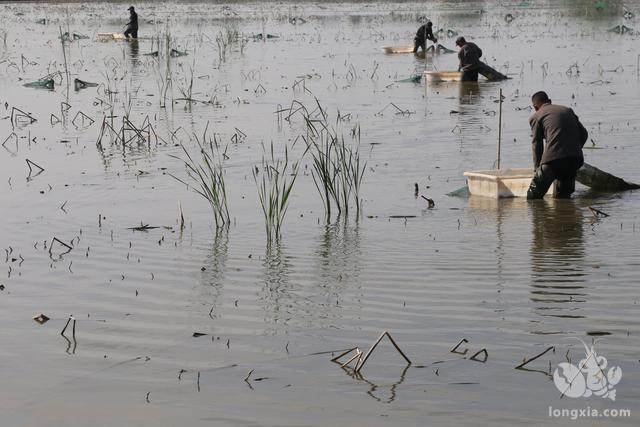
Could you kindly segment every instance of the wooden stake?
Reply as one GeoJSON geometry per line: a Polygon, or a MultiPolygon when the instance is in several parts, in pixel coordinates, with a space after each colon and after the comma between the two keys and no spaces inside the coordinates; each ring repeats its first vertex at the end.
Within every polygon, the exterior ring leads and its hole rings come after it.
{"type": "Polygon", "coordinates": [[[502,89],[500,89],[499,92],[499,99],[498,132],[497,155],[497,169],[500,170],[501,152],[501,137],[502,129],[501,125],[502,121],[502,89]]]}

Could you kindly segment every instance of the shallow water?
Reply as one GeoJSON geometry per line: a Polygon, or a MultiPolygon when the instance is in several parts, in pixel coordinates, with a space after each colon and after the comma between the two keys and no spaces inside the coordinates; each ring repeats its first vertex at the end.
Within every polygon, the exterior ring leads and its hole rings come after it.
{"type": "MultiPolygon", "coordinates": [[[[463,171],[492,168],[496,156],[498,91],[503,89],[502,167],[525,167],[530,165],[529,95],[544,88],[556,103],[572,106],[590,132],[586,161],[639,183],[637,35],[607,33],[616,24],[640,29],[640,18],[624,19],[621,4],[598,13],[588,1],[557,8],[534,2],[501,6],[443,1],[428,8],[416,3],[264,4],[207,5],[196,3],[139,4],[142,39],[136,43],[96,41],[96,32],[118,31],[127,19],[125,7],[106,3],[40,5],[2,3],[0,11],[7,44],[0,36],[0,171],[2,274],[0,297],[0,410],[7,425],[453,425],[566,425],[570,419],[548,417],[549,408],[631,409],[632,417],[604,421],[637,426],[638,368],[639,199],[637,192],[595,196],[582,187],[574,199],[561,201],[465,199],[444,196],[464,184],[463,171]],[[280,242],[268,245],[251,169],[261,161],[263,142],[300,159],[302,144],[291,145],[303,128],[300,118],[280,122],[275,112],[297,100],[314,109],[316,96],[334,122],[338,113],[352,116],[338,126],[348,141],[351,128],[360,124],[362,157],[368,162],[363,184],[363,216],[324,222],[323,208],[310,174],[311,159],[304,156],[280,242]],[[410,44],[421,14],[429,16],[437,27],[472,36],[490,64],[513,78],[501,83],[423,85],[397,82],[424,70],[425,62],[410,55],[384,55],[380,46],[410,44]],[[193,151],[207,124],[226,148],[225,166],[232,226],[217,233],[208,204],[168,175],[185,176],[179,142],[193,151]],[[596,351],[624,373],[615,399],[562,397],[546,373],[569,356],[573,364],[585,356],[582,343],[597,337],[596,351]],[[170,60],[174,83],[168,98],[181,98],[193,71],[193,99],[217,99],[217,105],[176,101],[160,108],[159,72],[167,61],[143,55],[158,48],[150,38],[165,32],[168,24],[174,46],[190,55],[170,60]],[[161,138],[148,145],[121,147],[104,139],[102,151],[96,147],[103,116],[113,115],[118,125],[130,99],[130,119],[139,126],[147,116],[161,138]],[[414,364],[408,367],[387,342],[376,351],[359,376],[331,362],[329,351],[356,347],[366,349],[387,329],[414,364]],[[101,85],[77,91],[62,84],[50,92],[21,85],[64,68],[65,55],[70,76],[101,85]],[[248,36],[263,32],[280,37],[233,46],[222,61],[214,37],[226,27],[248,36]],[[92,37],[70,43],[64,54],[58,35],[68,30],[92,37]],[[526,367],[539,372],[518,371],[512,368],[550,346],[557,348],[526,367]],[[70,313],[77,318],[75,340],[60,335],[70,313]],[[449,351],[463,338],[468,339],[466,359],[449,351]],[[432,210],[414,194],[414,184],[436,203],[432,210]],[[29,180],[26,158],[46,169],[29,180]],[[11,113],[14,106],[38,119],[30,124],[11,113]],[[467,359],[482,348],[489,354],[485,364],[467,359]],[[49,250],[53,236],[74,245],[69,253],[58,244],[49,250]],[[90,125],[73,119],[81,111],[96,121],[90,125]],[[52,319],[40,326],[31,319],[42,312],[52,319]],[[128,229],[142,223],[160,227],[144,232],[128,229]],[[186,229],[178,227],[179,203],[186,218],[186,229]],[[232,140],[237,128],[247,136],[239,144],[232,140]],[[596,219],[589,205],[611,216],[596,219]],[[391,102],[411,114],[397,114],[391,102]]],[[[455,55],[427,56],[428,69],[455,69],[455,55]]],[[[638,3],[625,3],[639,17],[638,3]]],[[[451,48],[455,35],[440,40],[451,48]]]]}

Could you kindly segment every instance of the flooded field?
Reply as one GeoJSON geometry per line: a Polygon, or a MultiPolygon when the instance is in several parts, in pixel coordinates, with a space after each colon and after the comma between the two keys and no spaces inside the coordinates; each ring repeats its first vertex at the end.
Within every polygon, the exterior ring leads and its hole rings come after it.
{"type": "Polygon", "coordinates": [[[546,89],[554,103],[571,106],[589,131],[585,161],[633,182],[640,182],[640,80],[639,76],[640,6],[637,2],[593,1],[541,2],[438,2],[422,3],[135,3],[140,19],[139,41],[98,40],[98,33],[123,31],[129,3],[0,3],[0,266],[0,413],[6,426],[223,425],[254,426],[573,425],[571,418],[549,416],[553,409],[631,410],[631,417],[579,419],[585,425],[637,425],[640,393],[640,195],[636,192],[595,195],[582,186],[571,201],[447,197],[465,184],[463,171],[491,169],[496,159],[499,90],[504,91],[501,167],[530,167],[530,95],[546,89]],[[425,18],[433,20],[440,43],[453,50],[456,35],[464,35],[482,47],[487,63],[512,78],[502,82],[423,84],[406,80],[426,70],[456,70],[457,55],[386,55],[380,47],[412,44],[415,31],[425,18]],[[328,129],[358,161],[362,177],[358,197],[349,194],[349,213],[332,209],[328,222],[310,140],[310,124],[328,129]],[[213,170],[223,171],[229,222],[217,228],[210,203],[192,190],[199,188],[187,175],[185,150],[200,165],[199,144],[215,140],[213,170]],[[607,381],[591,388],[592,397],[563,397],[551,378],[559,363],[577,363],[586,356],[581,340],[607,360],[607,381]],[[277,170],[292,186],[280,232],[268,239],[258,188],[277,170]],[[387,330],[412,364],[408,364],[385,339],[359,373],[330,359],[355,346],[365,352],[387,330]],[[616,399],[600,397],[608,380],[616,399]],[[514,367],[552,347],[547,353],[518,369],[514,367]]]}

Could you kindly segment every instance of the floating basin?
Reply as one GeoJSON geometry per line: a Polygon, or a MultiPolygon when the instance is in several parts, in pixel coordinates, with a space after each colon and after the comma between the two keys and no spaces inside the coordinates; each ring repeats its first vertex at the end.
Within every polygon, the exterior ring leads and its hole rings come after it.
{"type": "Polygon", "coordinates": [[[457,71],[425,71],[424,76],[425,80],[430,83],[444,82],[461,81],[462,73],[457,71]]]}
{"type": "Polygon", "coordinates": [[[123,33],[109,32],[106,32],[102,33],[97,33],[97,37],[99,41],[103,41],[122,40],[126,40],[126,38],[123,33]]]}
{"type": "MultiPolygon", "coordinates": [[[[531,168],[516,168],[512,169],[471,171],[463,172],[467,179],[467,183],[470,194],[474,196],[482,196],[495,198],[526,197],[528,188],[534,175],[534,170],[531,168]]],[[[552,193],[555,184],[553,184],[548,191],[552,193]]]]}
{"type": "Polygon", "coordinates": [[[398,54],[413,53],[413,46],[385,46],[381,48],[383,49],[385,53],[390,54],[398,54]]]}

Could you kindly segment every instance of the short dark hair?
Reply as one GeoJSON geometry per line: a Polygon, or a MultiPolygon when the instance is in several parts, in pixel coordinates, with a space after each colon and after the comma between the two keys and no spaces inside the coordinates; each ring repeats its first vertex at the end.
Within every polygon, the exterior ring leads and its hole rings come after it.
{"type": "Polygon", "coordinates": [[[550,100],[546,92],[542,91],[538,91],[532,95],[532,102],[539,102],[543,104],[546,103],[550,102],[550,100]]]}
{"type": "Polygon", "coordinates": [[[433,25],[431,21],[427,21],[426,25],[428,26],[432,26],[433,25]]]}
{"type": "Polygon", "coordinates": [[[461,46],[465,44],[466,42],[465,38],[461,36],[456,39],[455,43],[457,46],[461,46]]]}

